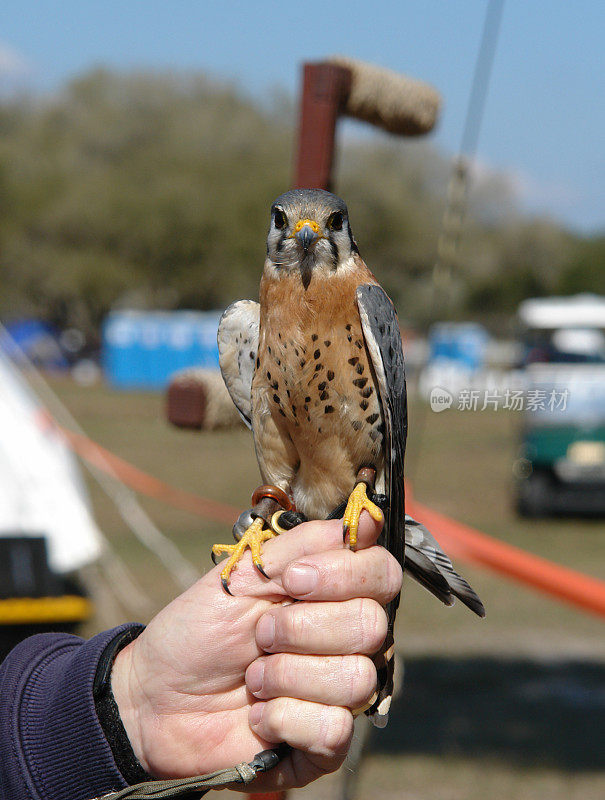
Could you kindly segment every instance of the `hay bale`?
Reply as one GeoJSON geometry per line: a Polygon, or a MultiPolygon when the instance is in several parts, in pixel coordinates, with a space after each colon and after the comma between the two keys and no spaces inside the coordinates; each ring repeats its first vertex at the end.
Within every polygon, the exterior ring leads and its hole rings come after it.
{"type": "Polygon", "coordinates": [[[219,371],[196,368],[190,368],[178,372],[172,377],[167,394],[167,419],[177,427],[210,430],[236,427],[243,424],[219,371]]]}
{"type": "Polygon", "coordinates": [[[430,132],[435,125],[441,102],[440,94],[430,85],[383,68],[343,56],[335,56],[327,59],[328,63],[348,68],[351,73],[351,86],[343,113],[351,117],[359,119],[393,133],[408,136],[417,136],[430,132]]]}

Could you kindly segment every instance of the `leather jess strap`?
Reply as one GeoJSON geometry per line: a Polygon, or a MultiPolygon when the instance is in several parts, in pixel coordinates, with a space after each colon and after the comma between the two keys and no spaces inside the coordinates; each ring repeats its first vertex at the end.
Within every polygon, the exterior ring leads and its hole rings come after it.
{"type": "Polygon", "coordinates": [[[108,793],[90,800],[158,800],[162,799],[169,800],[180,798],[190,800],[201,797],[208,791],[212,789],[222,788],[235,784],[249,785],[257,775],[273,768],[289,753],[290,747],[284,743],[276,748],[263,751],[257,754],[253,760],[248,763],[244,762],[233,767],[204,775],[187,778],[146,782],[108,793]]]}

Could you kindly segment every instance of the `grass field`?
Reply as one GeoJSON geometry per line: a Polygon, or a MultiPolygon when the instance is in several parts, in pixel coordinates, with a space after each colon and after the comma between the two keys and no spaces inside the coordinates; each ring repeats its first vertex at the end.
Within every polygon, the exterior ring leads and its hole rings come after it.
{"type": "MultiPolygon", "coordinates": [[[[388,729],[374,733],[369,753],[361,769],[358,798],[403,797],[412,800],[543,800],[601,800],[605,795],[605,622],[485,572],[459,564],[486,604],[487,620],[480,621],[460,604],[449,610],[408,580],[398,621],[398,647],[405,660],[405,691],[395,707],[388,729]]],[[[605,522],[575,520],[519,521],[511,509],[511,465],[516,449],[515,414],[503,412],[431,412],[414,403],[410,410],[408,473],[416,499],[493,536],[605,580],[605,522]]],[[[116,393],[104,387],[82,388],[65,379],[53,380],[53,387],[90,437],[142,469],[183,489],[244,508],[259,480],[250,435],[246,430],[198,434],[174,430],[164,420],[164,399],[158,394],[116,393]]],[[[161,568],[133,538],[98,488],[90,486],[99,525],[159,605],[175,594],[175,588],[161,568]]],[[[210,567],[209,546],[214,541],[230,541],[228,529],[146,498],[140,500],[154,521],[202,571],[210,567]]],[[[302,798],[334,798],[336,778],[328,778],[294,794],[302,798]]]]}

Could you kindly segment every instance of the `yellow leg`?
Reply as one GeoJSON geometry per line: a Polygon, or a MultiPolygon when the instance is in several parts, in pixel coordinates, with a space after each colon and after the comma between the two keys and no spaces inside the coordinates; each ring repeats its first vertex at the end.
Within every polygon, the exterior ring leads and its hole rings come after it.
{"type": "Polygon", "coordinates": [[[215,544],[212,548],[212,558],[216,564],[216,556],[223,554],[230,554],[221,573],[221,579],[224,589],[230,594],[229,587],[229,576],[242,556],[246,548],[250,549],[254,565],[264,576],[268,577],[264,571],[260,555],[263,542],[275,536],[272,530],[265,528],[265,521],[259,516],[244,533],[236,545],[215,544]]]}
{"type": "Polygon", "coordinates": [[[357,536],[359,521],[362,510],[367,510],[371,517],[378,522],[382,520],[383,516],[381,509],[367,498],[366,484],[360,481],[355,487],[349,498],[343,519],[343,539],[349,534],[349,548],[355,549],[357,541],[357,536]]]}

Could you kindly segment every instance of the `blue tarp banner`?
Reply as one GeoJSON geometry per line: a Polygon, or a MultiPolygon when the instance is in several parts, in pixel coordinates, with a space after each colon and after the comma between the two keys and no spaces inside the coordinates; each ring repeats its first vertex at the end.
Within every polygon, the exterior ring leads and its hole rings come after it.
{"type": "Polygon", "coordinates": [[[109,383],[116,388],[162,389],[166,387],[171,375],[176,371],[187,367],[218,368],[217,330],[221,312],[196,312],[190,311],[156,312],[123,311],[111,313],[106,319],[103,328],[103,343],[102,358],[105,375],[109,383]]]}

